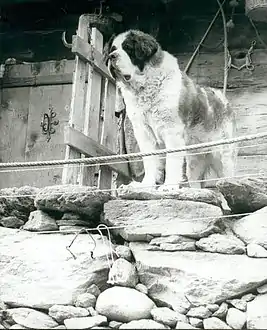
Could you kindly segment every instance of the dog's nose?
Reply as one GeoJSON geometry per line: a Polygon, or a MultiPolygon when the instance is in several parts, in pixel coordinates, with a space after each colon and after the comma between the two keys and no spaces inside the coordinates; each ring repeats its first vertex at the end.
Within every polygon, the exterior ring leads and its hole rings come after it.
{"type": "Polygon", "coordinates": [[[112,59],[116,59],[118,56],[119,55],[115,52],[113,52],[109,54],[109,58],[112,59]]]}

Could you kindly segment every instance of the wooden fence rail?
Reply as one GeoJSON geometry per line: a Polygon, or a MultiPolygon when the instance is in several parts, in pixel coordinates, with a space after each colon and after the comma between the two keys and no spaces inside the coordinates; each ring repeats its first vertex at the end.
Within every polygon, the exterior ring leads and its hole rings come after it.
{"type": "MultiPolygon", "coordinates": [[[[116,148],[117,126],[115,115],[116,89],[115,81],[110,75],[103,61],[103,35],[95,28],[91,28],[90,43],[88,42],[90,21],[89,16],[85,14],[79,17],[77,35],[73,36],[72,43],[72,51],[75,55],[75,64],[73,77],[71,107],[70,111],[69,124],[65,127],[64,140],[66,146],[65,159],[69,159],[93,156],[111,155],[116,153],[116,148]]],[[[129,176],[127,164],[114,164],[89,167],[83,165],[77,166],[66,165],[63,170],[62,175],[62,184],[76,184],[93,186],[97,185],[99,189],[110,189],[112,185],[112,180],[113,170],[127,177],[129,176]]]]}

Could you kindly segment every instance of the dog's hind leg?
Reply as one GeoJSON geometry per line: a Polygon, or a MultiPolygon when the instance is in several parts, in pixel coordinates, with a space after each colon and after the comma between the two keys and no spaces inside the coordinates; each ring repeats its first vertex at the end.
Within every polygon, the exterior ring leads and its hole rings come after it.
{"type": "Polygon", "coordinates": [[[200,181],[204,179],[204,175],[206,171],[207,167],[207,162],[206,155],[187,155],[186,158],[187,165],[186,172],[189,184],[191,188],[201,188],[203,184],[203,183],[200,181]]]}

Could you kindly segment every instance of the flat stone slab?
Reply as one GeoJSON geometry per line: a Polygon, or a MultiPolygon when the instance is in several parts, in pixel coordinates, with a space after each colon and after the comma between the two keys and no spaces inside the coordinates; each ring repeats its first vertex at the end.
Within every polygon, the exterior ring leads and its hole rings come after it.
{"type": "Polygon", "coordinates": [[[157,302],[163,303],[177,311],[185,313],[192,303],[196,306],[216,303],[246,292],[257,287],[267,280],[267,259],[252,259],[244,255],[225,255],[216,253],[196,252],[174,252],[148,251],[149,244],[145,243],[133,242],[130,246],[136,261],[136,266],[138,271],[140,282],[148,288],[149,296],[157,302]]]}
{"type": "Polygon", "coordinates": [[[187,201],[182,201],[171,199],[164,199],[160,200],[137,201],[125,200],[115,200],[107,202],[104,206],[104,217],[103,221],[107,224],[113,226],[122,226],[115,231],[126,240],[131,241],[148,241],[154,236],[182,235],[194,238],[200,238],[212,233],[220,231],[218,224],[223,211],[218,207],[207,203],[187,201]]]}
{"type": "Polygon", "coordinates": [[[267,303],[267,293],[265,294],[259,295],[252,301],[247,304],[247,329],[266,329],[267,327],[267,307],[266,309],[267,303]]]}
{"type": "Polygon", "coordinates": [[[118,189],[118,197],[123,199],[132,200],[150,200],[169,199],[173,199],[191,201],[195,201],[202,202],[219,206],[222,204],[217,194],[212,191],[208,189],[181,188],[176,190],[172,190],[167,192],[162,192],[155,189],[145,190],[139,189],[135,189],[130,186],[126,185],[118,189]]]}
{"type": "Polygon", "coordinates": [[[103,204],[112,198],[110,194],[103,192],[101,192],[94,187],[83,186],[75,185],[59,185],[57,186],[49,186],[41,189],[37,195],[34,202],[36,207],[41,210],[48,211],[73,212],[79,214],[83,214],[88,216],[93,219],[99,217],[103,209],[103,204]]]}
{"type": "Polygon", "coordinates": [[[12,306],[19,306],[37,308],[48,308],[54,305],[73,305],[78,295],[85,292],[88,287],[93,283],[97,285],[101,288],[105,288],[109,269],[105,255],[110,253],[110,249],[107,241],[103,242],[100,235],[93,235],[96,245],[94,252],[94,259],[91,258],[90,253],[94,247],[93,242],[87,234],[80,234],[71,247],[71,251],[76,256],[75,260],[66,247],[70,244],[75,235],[49,234],[39,234],[26,231],[22,231],[0,227],[0,276],[1,280],[0,301],[6,302],[12,306]]]}

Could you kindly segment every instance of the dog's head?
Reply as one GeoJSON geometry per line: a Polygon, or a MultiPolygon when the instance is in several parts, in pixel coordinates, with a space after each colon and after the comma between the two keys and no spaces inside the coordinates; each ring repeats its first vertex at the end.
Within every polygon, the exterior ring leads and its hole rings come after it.
{"type": "Polygon", "coordinates": [[[135,74],[141,74],[147,65],[156,65],[160,60],[162,51],[157,41],[150,35],[138,30],[130,30],[120,34],[109,41],[108,50],[107,63],[110,73],[115,78],[127,82],[134,78],[135,74]]]}

